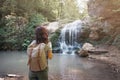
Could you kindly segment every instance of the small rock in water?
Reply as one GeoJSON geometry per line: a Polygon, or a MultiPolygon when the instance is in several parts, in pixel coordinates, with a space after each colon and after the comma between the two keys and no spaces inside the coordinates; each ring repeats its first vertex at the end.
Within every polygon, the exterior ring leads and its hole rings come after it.
{"type": "Polygon", "coordinates": [[[20,75],[12,74],[7,74],[8,77],[20,77],[20,75]]]}

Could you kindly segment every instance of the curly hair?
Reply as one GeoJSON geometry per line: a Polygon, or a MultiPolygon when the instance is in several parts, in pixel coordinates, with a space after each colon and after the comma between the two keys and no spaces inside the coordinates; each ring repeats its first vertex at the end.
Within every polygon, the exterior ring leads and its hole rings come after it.
{"type": "Polygon", "coordinates": [[[41,26],[38,26],[35,30],[35,36],[36,42],[37,44],[42,43],[43,43],[47,44],[48,42],[48,33],[47,29],[41,26]]]}

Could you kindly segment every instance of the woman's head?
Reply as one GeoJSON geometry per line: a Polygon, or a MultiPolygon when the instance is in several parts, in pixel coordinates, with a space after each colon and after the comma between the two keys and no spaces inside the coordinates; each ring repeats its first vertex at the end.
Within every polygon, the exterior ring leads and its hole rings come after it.
{"type": "Polygon", "coordinates": [[[48,33],[47,29],[43,28],[45,27],[38,26],[35,30],[35,32],[36,40],[37,44],[42,43],[48,43],[48,33]]]}

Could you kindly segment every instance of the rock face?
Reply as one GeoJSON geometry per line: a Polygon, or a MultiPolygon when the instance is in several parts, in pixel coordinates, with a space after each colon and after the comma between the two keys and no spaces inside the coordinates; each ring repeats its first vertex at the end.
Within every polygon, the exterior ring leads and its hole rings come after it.
{"type": "Polygon", "coordinates": [[[88,5],[88,11],[90,16],[93,17],[101,18],[101,20],[108,21],[110,23],[112,24],[110,25],[115,24],[120,24],[119,22],[120,20],[120,0],[89,0],[88,5]]]}
{"type": "Polygon", "coordinates": [[[110,32],[112,34],[117,31],[118,33],[120,29],[120,0],[89,0],[88,3],[88,13],[92,20],[90,24],[92,25],[90,26],[93,26],[102,27],[105,32],[110,32]],[[112,33],[111,31],[112,29],[112,33]]]}
{"type": "Polygon", "coordinates": [[[93,27],[90,29],[91,31],[89,35],[89,38],[92,40],[98,40],[100,38],[98,33],[98,29],[100,28],[94,27],[96,28],[93,27]]]}
{"type": "Polygon", "coordinates": [[[48,24],[47,28],[50,33],[54,33],[59,27],[59,22],[52,22],[48,24]]]}

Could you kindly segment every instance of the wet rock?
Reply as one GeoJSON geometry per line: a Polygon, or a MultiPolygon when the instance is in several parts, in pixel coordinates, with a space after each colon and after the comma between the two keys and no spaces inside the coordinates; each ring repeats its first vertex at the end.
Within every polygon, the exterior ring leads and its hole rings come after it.
{"type": "Polygon", "coordinates": [[[78,53],[80,57],[88,57],[88,51],[81,49],[78,53]]]}
{"type": "Polygon", "coordinates": [[[62,49],[61,51],[60,47],[55,47],[57,48],[53,48],[52,52],[55,53],[62,53],[62,49]]]}
{"type": "Polygon", "coordinates": [[[0,80],[26,80],[24,76],[15,74],[4,74],[2,75],[1,73],[0,78],[0,80]]]}
{"type": "Polygon", "coordinates": [[[21,75],[11,74],[7,74],[7,77],[23,77],[21,75]]]}
{"type": "Polygon", "coordinates": [[[79,56],[84,57],[85,57],[89,56],[88,51],[94,49],[93,45],[89,43],[85,43],[84,45],[83,43],[82,50],[81,48],[78,52],[79,56]]]}

